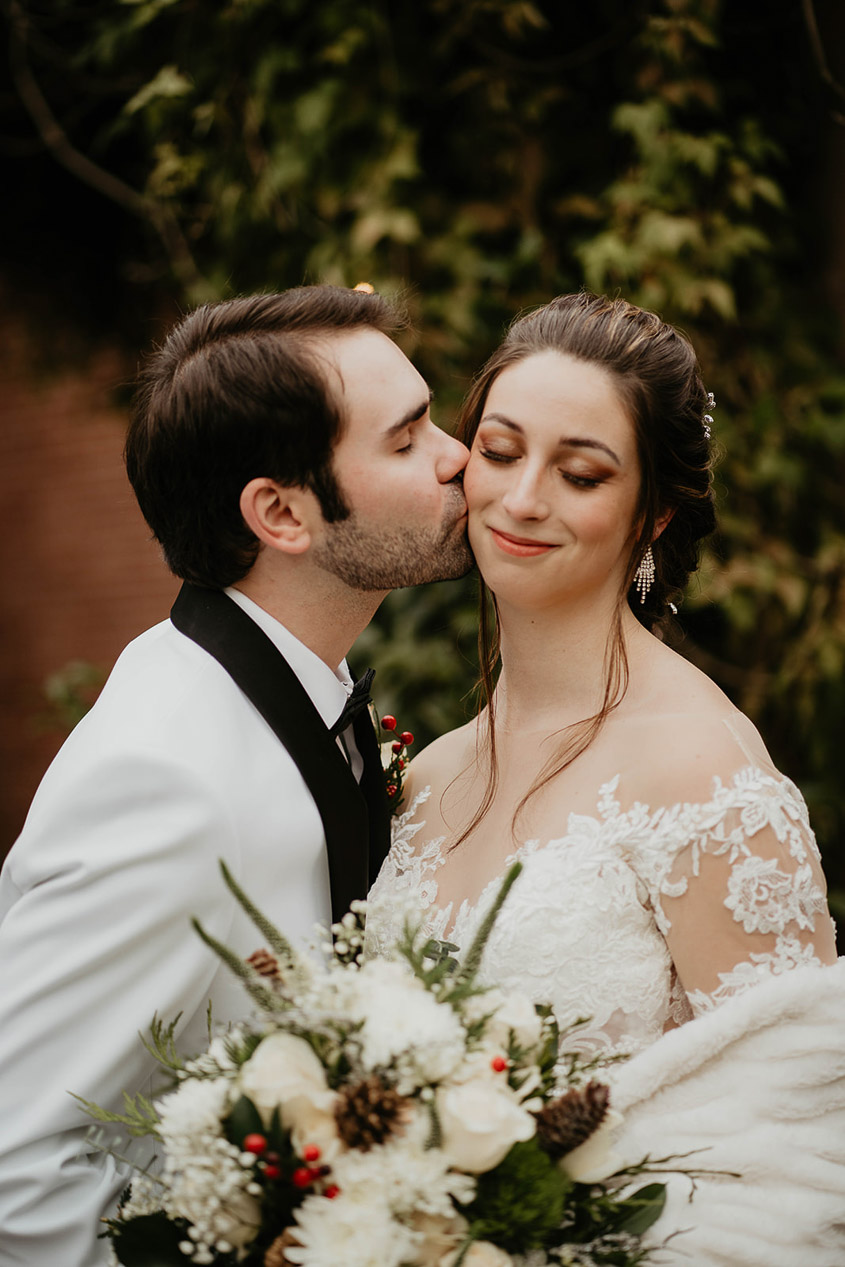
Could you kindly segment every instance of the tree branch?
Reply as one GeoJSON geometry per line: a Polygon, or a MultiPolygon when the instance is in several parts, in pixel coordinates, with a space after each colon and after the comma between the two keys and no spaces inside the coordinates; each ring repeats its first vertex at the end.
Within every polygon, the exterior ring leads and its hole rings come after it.
{"type": "MultiPolygon", "coordinates": [[[[812,51],[821,79],[840,101],[845,102],[845,90],[829,69],[814,10],[813,0],[802,0],[802,9],[812,51]]],[[[831,116],[840,126],[845,126],[845,115],[835,108],[831,108],[831,116]]]]}
{"type": "Polygon", "coordinates": [[[169,209],[139,192],[110,172],[97,165],[73,145],[53,113],[36,80],[28,61],[27,52],[28,20],[19,0],[12,0],[8,7],[11,28],[10,63],[12,77],[20,97],[45,147],[61,165],[79,180],[121,207],[149,223],[161,239],[174,272],[183,286],[196,285],[202,278],[175,217],[169,209]]]}

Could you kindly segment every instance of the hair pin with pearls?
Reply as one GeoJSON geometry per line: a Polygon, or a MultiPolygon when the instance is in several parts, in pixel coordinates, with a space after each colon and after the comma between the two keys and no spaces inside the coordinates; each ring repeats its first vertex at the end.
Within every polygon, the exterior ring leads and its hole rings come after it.
{"type": "MultiPolygon", "coordinates": [[[[711,437],[714,420],[710,412],[705,412],[703,416],[703,428],[705,437],[708,441],[711,437]]],[[[715,395],[712,391],[707,393],[706,407],[708,411],[715,409],[716,405],[715,395]]]]}

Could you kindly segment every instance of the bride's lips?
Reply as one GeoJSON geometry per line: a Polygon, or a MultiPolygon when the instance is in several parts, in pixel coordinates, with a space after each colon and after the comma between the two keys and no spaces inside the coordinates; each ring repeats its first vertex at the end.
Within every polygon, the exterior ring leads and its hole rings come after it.
{"type": "Polygon", "coordinates": [[[555,544],[542,542],[533,539],[517,537],[490,527],[491,534],[496,545],[506,553],[517,556],[526,557],[541,555],[557,548],[555,544]]]}

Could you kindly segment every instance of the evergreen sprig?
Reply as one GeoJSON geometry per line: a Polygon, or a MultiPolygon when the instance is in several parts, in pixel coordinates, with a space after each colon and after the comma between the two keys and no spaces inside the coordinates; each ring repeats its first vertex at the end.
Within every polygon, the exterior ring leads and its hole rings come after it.
{"type": "Polygon", "coordinates": [[[241,981],[249,995],[264,1012],[271,1014],[288,1009],[289,1005],[287,1001],[263,984],[263,979],[239,956],[227,946],[205,930],[197,919],[193,918],[191,922],[193,927],[205,944],[209,946],[241,981]]]}
{"type": "Polygon", "coordinates": [[[160,1119],[153,1103],[139,1092],[135,1097],[124,1091],[123,1098],[125,1113],[121,1114],[112,1112],[72,1092],[73,1096],[93,1119],[100,1122],[123,1125],[133,1137],[140,1138],[147,1136],[161,1139],[159,1128],[160,1119]]]}
{"type": "Polygon", "coordinates": [[[244,912],[266,940],[271,950],[287,965],[295,966],[298,958],[291,944],[271,921],[260,911],[246,894],[231,874],[224,861],[220,858],[219,863],[224,881],[244,912]]]}
{"type": "Polygon", "coordinates": [[[175,1044],[175,1030],[182,1015],[181,1011],[166,1027],[162,1019],[155,1013],[150,1026],[150,1041],[141,1034],[141,1040],[145,1048],[156,1060],[160,1065],[176,1074],[181,1073],[184,1069],[184,1062],[175,1044]]]}
{"type": "Polygon", "coordinates": [[[517,861],[513,864],[504,877],[494,902],[482,921],[468,950],[461,965],[454,976],[455,994],[461,987],[475,982],[487,942],[504,903],[513,885],[523,869],[521,863],[517,861]]]}

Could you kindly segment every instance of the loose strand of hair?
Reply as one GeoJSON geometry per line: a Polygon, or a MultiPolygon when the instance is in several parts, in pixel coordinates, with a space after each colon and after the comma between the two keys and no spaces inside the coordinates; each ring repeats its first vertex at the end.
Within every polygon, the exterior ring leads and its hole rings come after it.
{"type": "Polygon", "coordinates": [[[478,640],[479,680],[477,686],[479,701],[479,719],[486,706],[486,729],[483,737],[479,726],[476,736],[476,760],[479,765],[483,760],[487,768],[485,791],[480,804],[469,822],[450,847],[450,852],[466,840],[490,810],[498,785],[498,767],[496,746],[495,707],[496,668],[500,658],[500,642],[498,612],[495,596],[491,594],[482,580],[479,584],[479,621],[478,640]]]}

